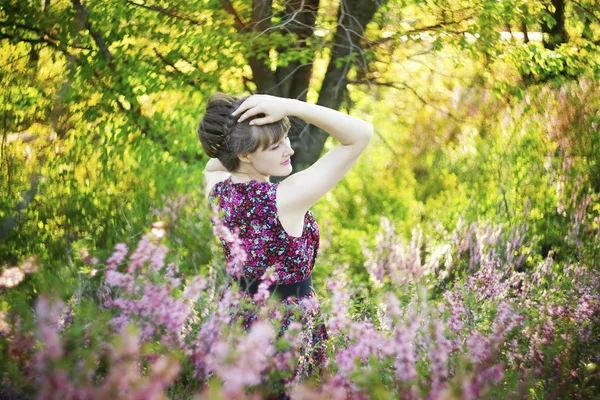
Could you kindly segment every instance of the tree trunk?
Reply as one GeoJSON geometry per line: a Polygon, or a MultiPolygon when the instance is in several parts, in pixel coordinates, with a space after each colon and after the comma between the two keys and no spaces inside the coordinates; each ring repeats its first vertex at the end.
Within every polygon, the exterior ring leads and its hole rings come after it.
{"type": "MultiPolygon", "coordinates": [[[[253,73],[253,80],[257,87],[257,93],[270,94],[281,97],[301,99],[305,101],[312,70],[315,55],[303,63],[299,61],[291,61],[287,66],[279,66],[274,72],[270,69],[269,54],[262,54],[260,60],[258,55],[247,58],[253,73]]],[[[314,34],[314,27],[319,6],[319,0],[290,0],[286,5],[286,9],[281,18],[283,27],[279,28],[283,34],[297,34],[298,40],[292,49],[275,49],[281,52],[289,52],[295,49],[300,52],[306,48],[306,41],[314,34]]],[[[272,15],[272,0],[254,0],[253,5],[253,18],[252,31],[257,34],[263,34],[269,30],[274,28],[270,22],[272,15]]]]}
{"type": "Polygon", "coordinates": [[[521,24],[521,30],[523,34],[523,39],[526,44],[530,42],[526,21],[523,21],[521,24]]]}
{"type": "MultiPolygon", "coordinates": [[[[356,58],[360,59],[362,53],[363,35],[365,28],[380,6],[384,4],[386,0],[341,0],[338,11],[339,21],[331,48],[331,58],[322,85],[317,104],[333,109],[339,110],[347,90],[347,76],[350,66],[356,64],[356,58]],[[346,58],[341,65],[337,65],[342,58],[346,58]]],[[[263,54],[260,60],[257,56],[248,57],[248,61],[253,73],[253,80],[257,88],[257,92],[289,98],[294,98],[305,101],[312,72],[315,54],[308,60],[295,60],[284,66],[280,66],[273,72],[269,66],[269,54],[263,54]]],[[[291,131],[292,146],[296,152],[292,158],[292,164],[296,172],[304,169],[313,164],[321,155],[328,134],[321,130],[300,120],[293,120],[291,131]]],[[[298,36],[298,41],[295,47],[299,52],[306,48],[306,40],[314,35],[314,28],[320,0],[289,0],[285,12],[281,19],[283,29],[298,36]]],[[[271,23],[272,11],[272,0],[253,0],[252,32],[263,34],[274,28],[271,23]]]]}
{"type": "MultiPolygon", "coordinates": [[[[248,61],[253,73],[253,80],[256,85],[258,93],[267,94],[274,94],[272,91],[276,84],[275,77],[270,67],[270,60],[268,52],[259,59],[259,54],[249,57],[248,61]]],[[[251,29],[253,32],[260,33],[264,32],[271,28],[272,6],[272,0],[253,0],[252,23],[251,29]]]]}
{"type": "MultiPolygon", "coordinates": [[[[385,1],[346,0],[341,2],[338,12],[342,17],[337,27],[331,52],[331,57],[326,74],[323,81],[317,104],[339,111],[347,88],[347,75],[351,60],[362,52],[361,42],[365,28],[378,9],[385,1]],[[349,58],[341,65],[337,65],[338,61],[344,57],[349,58]]],[[[291,160],[295,172],[305,169],[319,159],[325,143],[329,135],[324,131],[312,125],[302,127],[301,133],[295,141],[294,146],[295,153],[291,160]]]]}
{"type": "Polygon", "coordinates": [[[554,12],[547,11],[553,16],[556,22],[551,28],[546,22],[542,23],[542,32],[545,33],[543,41],[544,47],[548,49],[553,50],[561,44],[568,42],[568,37],[565,25],[565,0],[551,0],[552,4],[555,8],[554,12]]]}
{"type": "MultiPolygon", "coordinates": [[[[307,47],[306,41],[313,36],[315,24],[319,6],[319,0],[290,0],[286,6],[285,14],[282,19],[285,23],[286,32],[297,35],[298,40],[293,49],[299,52],[305,51],[307,47]]],[[[277,95],[282,97],[293,98],[305,101],[316,55],[313,53],[311,59],[291,61],[287,66],[279,66],[274,73],[278,88],[277,95]]],[[[279,50],[289,52],[291,49],[281,49],[279,50]]]]}

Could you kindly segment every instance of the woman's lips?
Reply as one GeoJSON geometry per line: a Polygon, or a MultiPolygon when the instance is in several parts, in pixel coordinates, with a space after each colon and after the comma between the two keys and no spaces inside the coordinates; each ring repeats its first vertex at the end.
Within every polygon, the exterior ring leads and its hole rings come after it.
{"type": "Polygon", "coordinates": [[[281,164],[283,165],[287,165],[291,163],[291,160],[289,159],[287,160],[283,163],[281,164]]]}

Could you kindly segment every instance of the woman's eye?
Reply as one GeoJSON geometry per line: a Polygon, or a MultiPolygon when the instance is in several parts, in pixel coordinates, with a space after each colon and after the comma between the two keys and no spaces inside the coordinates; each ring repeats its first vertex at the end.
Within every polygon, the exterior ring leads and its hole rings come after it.
{"type": "MultiPolygon", "coordinates": [[[[283,141],[288,140],[289,140],[289,136],[285,136],[283,139],[283,141]]],[[[280,145],[277,145],[271,149],[274,150],[278,148],[279,146],[280,145]]]]}

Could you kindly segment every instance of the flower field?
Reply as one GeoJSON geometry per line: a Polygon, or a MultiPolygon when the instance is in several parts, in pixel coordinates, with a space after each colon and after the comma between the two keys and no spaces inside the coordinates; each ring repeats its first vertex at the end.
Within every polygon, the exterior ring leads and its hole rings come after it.
{"type": "MultiPolygon", "coordinates": [[[[93,294],[86,287],[64,302],[46,295],[39,296],[28,321],[11,311],[1,313],[2,343],[7,355],[2,362],[16,378],[4,382],[5,397],[37,392],[37,398],[186,398],[273,398],[286,395],[299,399],[393,398],[434,399],[522,398],[539,393],[551,393],[557,397],[590,398],[597,394],[598,331],[600,320],[600,274],[577,262],[557,262],[551,253],[528,268],[524,268],[534,243],[526,243],[526,225],[509,230],[493,225],[460,222],[446,240],[431,247],[423,246],[423,233],[415,229],[409,241],[401,240],[390,221],[383,217],[374,249],[364,249],[370,290],[365,292],[365,282],[352,281],[341,264],[317,292],[325,311],[321,321],[309,317],[309,324],[292,323],[283,332],[278,323],[284,305],[268,298],[266,284],[253,299],[224,284],[224,265],[214,265],[206,276],[184,276],[164,241],[165,229],[159,226],[130,244],[118,243],[106,261],[83,256],[100,282],[93,294]],[[330,337],[327,343],[328,363],[322,372],[310,374],[312,339],[307,325],[325,322],[330,337]],[[239,309],[250,308],[260,316],[248,332],[240,328],[239,309]],[[89,307],[95,308],[90,319],[89,307]]],[[[35,259],[3,272],[1,279],[3,296],[10,296],[28,276],[38,273],[35,259]]],[[[308,300],[293,311],[311,316],[315,305],[308,300]]],[[[215,232],[236,239],[222,224],[215,232]]],[[[581,251],[583,243],[573,239],[573,246],[581,251]]],[[[579,222],[575,214],[573,230],[579,222]]]]}
{"type": "MultiPolygon", "coordinates": [[[[597,1],[477,0],[342,0],[338,1],[190,0],[2,0],[0,8],[0,399],[210,399],[417,399],[422,400],[481,399],[600,399],[600,15],[597,1]],[[205,200],[204,172],[210,159],[198,141],[198,125],[210,96],[217,91],[239,96],[260,93],[322,105],[371,123],[375,130],[368,146],[343,179],[311,208],[321,239],[312,275],[315,294],[296,302],[271,299],[268,286],[278,278],[278,265],[265,269],[256,295],[241,293],[239,275],[247,255],[242,244],[205,200]],[[231,243],[233,262],[226,262],[220,240],[231,243]]],[[[320,127],[289,115],[293,174],[310,166],[339,143],[320,127]]]]}

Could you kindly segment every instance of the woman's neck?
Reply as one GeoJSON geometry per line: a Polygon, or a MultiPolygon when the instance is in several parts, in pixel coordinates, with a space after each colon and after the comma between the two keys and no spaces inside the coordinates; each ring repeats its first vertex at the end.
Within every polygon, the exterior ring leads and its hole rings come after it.
{"type": "Polygon", "coordinates": [[[232,172],[231,177],[234,180],[238,183],[243,182],[254,180],[258,181],[269,182],[269,176],[262,175],[257,173],[244,172],[240,171],[239,171],[232,172]]]}

